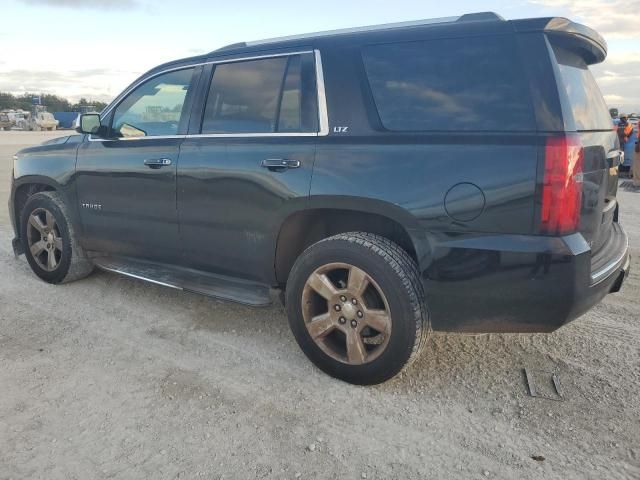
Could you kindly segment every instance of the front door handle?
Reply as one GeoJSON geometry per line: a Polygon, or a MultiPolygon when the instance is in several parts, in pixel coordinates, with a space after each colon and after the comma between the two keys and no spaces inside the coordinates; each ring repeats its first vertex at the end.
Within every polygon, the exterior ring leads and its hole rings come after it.
{"type": "Polygon", "coordinates": [[[294,168],[298,168],[301,166],[301,162],[297,160],[292,160],[280,158],[272,158],[270,159],[266,159],[261,161],[261,167],[274,171],[289,169],[294,168]]]}
{"type": "Polygon", "coordinates": [[[145,159],[143,164],[153,169],[157,169],[162,167],[171,165],[172,163],[171,159],[165,158],[158,158],[154,159],[145,159]]]}

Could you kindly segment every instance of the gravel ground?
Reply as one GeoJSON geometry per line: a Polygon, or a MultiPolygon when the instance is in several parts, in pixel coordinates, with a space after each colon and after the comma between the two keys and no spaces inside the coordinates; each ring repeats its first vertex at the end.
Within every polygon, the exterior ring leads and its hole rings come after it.
{"type": "Polygon", "coordinates": [[[633,258],[631,274],[621,294],[612,295],[581,319],[550,335],[432,335],[424,355],[401,377],[378,387],[356,387],[331,379],[314,368],[301,353],[290,334],[283,308],[251,309],[100,272],[82,281],[63,286],[51,286],[35,278],[23,257],[14,259],[10,246],[11,231],[5,209],[12,152],[60,133],[13,132],[0,132],[0,212],[0,479],[280,478],[397,479],[419,478],[618,479],[640,478],[640,248],[640,192],[620,191],[621,219],[630,236],[633,258]],[[522,367],[557,372],[565,395],[565,402],[528,397],[522,367]]]}

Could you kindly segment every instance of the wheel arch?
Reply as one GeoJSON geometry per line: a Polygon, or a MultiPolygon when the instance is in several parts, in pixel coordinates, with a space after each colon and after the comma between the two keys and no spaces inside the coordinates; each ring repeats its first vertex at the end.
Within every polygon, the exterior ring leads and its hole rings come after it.
{"type": "Polygon", "coordinates": [[[354,231],[372,233],[385,237],[402,247],[416,263],[421,264],[420,260],[423,256],[423,243],[416,219],[405,210],[395,205],[390,205],[385,202],[376,202],[375,208],[362,208],[362,205],[355,204],[346,205],[342,199],[339,203],[329,202],[291,213],[281,225],[277,239],[275,257],[275,273],[278,284],[284,285],[296,260],[305,249],[316,242],[334,235],[354,231]]]}
{"type": "Polygon", "coordinates": [[[54,180],[48,177],[34,175],[30,175],[14,180],[14,184],[13,193],[11,201],[11,206],[13,215],[14,230],[17,238],[19,239],[21,230],[20,219],[22,211],[28,199],[34,194],[45,191],[55,191],[60,193],[65,197],[62,187],[54,180]]]}

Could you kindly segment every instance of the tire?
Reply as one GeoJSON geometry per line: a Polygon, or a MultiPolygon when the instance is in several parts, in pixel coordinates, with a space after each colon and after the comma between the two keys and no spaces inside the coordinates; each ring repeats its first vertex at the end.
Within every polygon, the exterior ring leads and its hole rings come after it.
{"type": "Polygon", "coordinates": [[[93,265],[77,242],[77,238],[66,206],[59,193],[48,191],[34,194],[27,201],[21,213],[21,237],[25,250],[25,255],[30,266],[34,273],[43,280],[51,284],[65,283],[81,279],[89,275],[93,269],[93,265]],[[53,254],[54,261],[49,260],[53,254]],[[49,214],[54,219],[50,221],[49,214]],[[37,218],[31,219],[32,215],[37,218]]]}
{"type": "Polygon", "coordinates": [[[401,247],[386,238],[370,233],[352,232],[333,236],[318,242],[305,250],[296,261],[289,276],[286,294],[286,305],[289,323],[295,339],[308,358],[321,370],[334,377],[353,384],[368,385],[381,383],[397,375],[417,358],[426,342],[429,326],[428,314],[423,288],[416,263],[401,247]]]}

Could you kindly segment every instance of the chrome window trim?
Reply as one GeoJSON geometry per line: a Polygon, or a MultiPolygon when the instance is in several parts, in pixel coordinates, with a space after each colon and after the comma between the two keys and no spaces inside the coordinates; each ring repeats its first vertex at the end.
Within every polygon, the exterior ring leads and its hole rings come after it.
{"type": "Polygon", "coordinates": [[[323,67],[322,64],[321,54],[319,50],[315,48],[314,52],[315,60],[317,98],[318,104],[319,128],[318,136],[327,136],[329,133],[329,125],[327,103],[325,88],[323,67]]]}
{"type": "Polygon", "coordinates": [[[94,138],[90,134],[88,137],[88,141],[93,142],[105,142],[122,141],[126,141],[160,139],[183,139],[187,137],[187,135],[166,135],[152,136],[130,137],[126,137],[110,139],[94,138]]]}
{"type": "MultiPolygon", "coordinates": [[[[121,95],[123,99],[136,88],[147,81],[160,75],[170,72],[192,68],[202,65],[232,63],[260,59],[313,53],[315,61],[316,85],[319,127],[318,132],[279,132],[247,133],[221,133],[176,135],[131,137],[112,139],[93,138],[90,134],[87,139],[92,142],[145,140],[150,139],[173,139],[196,138],[246,138],[269,137],[308,137],[327,136],[329,132],[328,112],[321,54],[317,48],[313,50],[303,50],[284,53],[278,53],[216,60],[163,70],[147,77],[134,84],[121,95]]],[[[100,114],[101,118],[109,114],[120,102],[111,105],[100,114]]]]}
{"type": "Polygon", "coordinates": [[[271,137],[317,137],[319,133],[313,132],[263,132],[261,133],[222,133],[200,134],[189,134],[185,136],[188,138],[248,138],[271,137]]]}

